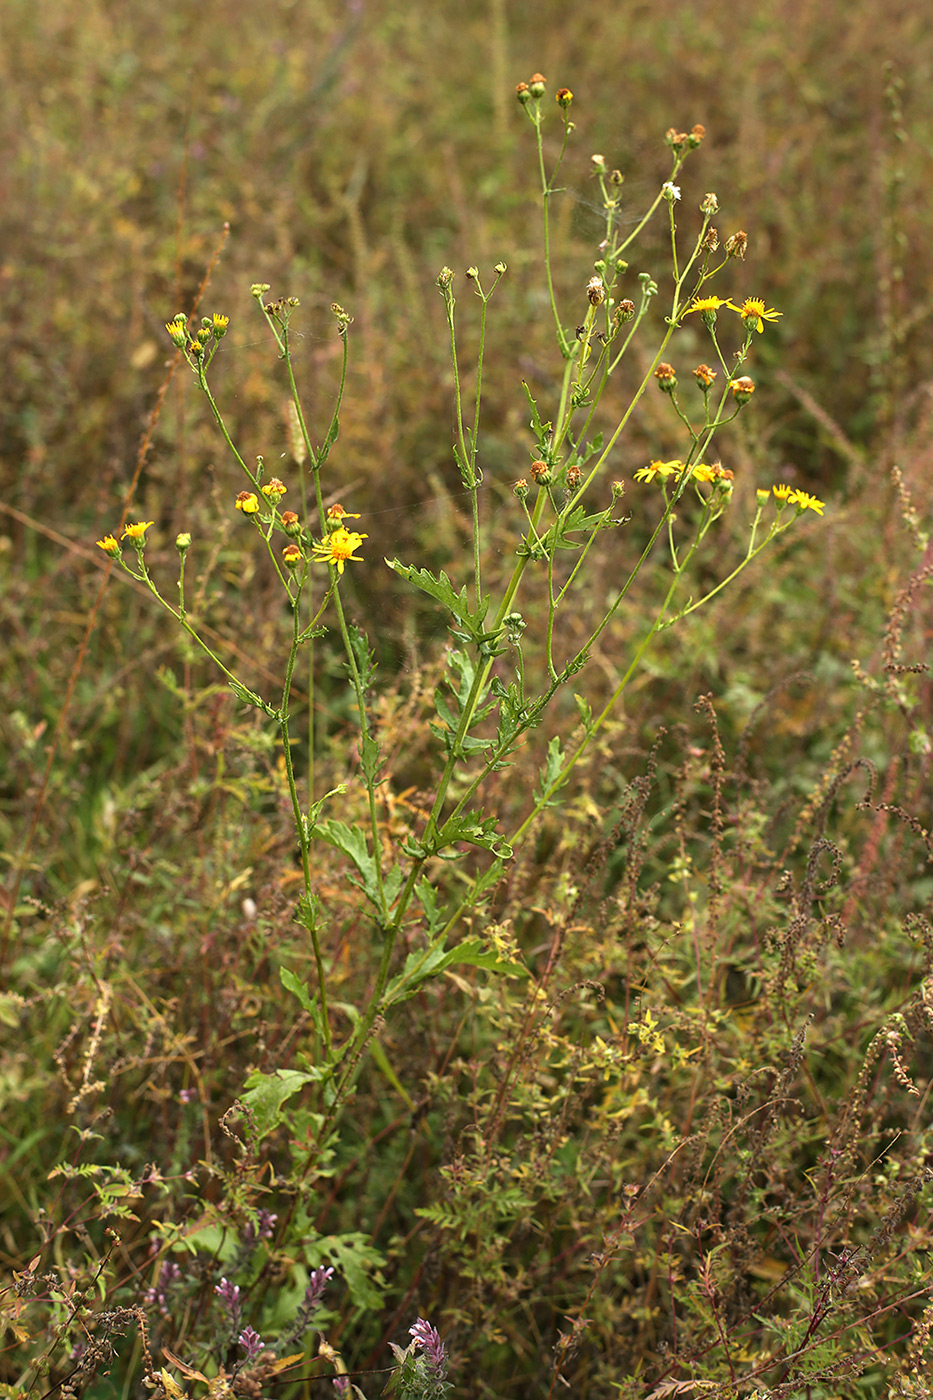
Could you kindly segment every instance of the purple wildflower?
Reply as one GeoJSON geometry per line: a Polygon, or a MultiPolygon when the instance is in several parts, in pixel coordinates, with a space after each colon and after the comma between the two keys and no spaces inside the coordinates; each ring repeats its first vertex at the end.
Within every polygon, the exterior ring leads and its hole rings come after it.
{"type": "Polygon", "coordinates": [[[422,1353],[429,1369],[432,1373],[432,1379],[443,1380],[446,1374],[447,1352],[438,1332],[430,1323],[420,1317],[409,1330],[409,1335],[413,1338],[415,1345],[422,1353]]]}
{"type": "Polygon", "coordinates": [[[249,1222],[244,1229],[242,1238],[245,1245],[250,1246],[255,1245],[259,1240],[272,1238],[278,1215],[266,1210],[259,1210],[256,1222],[249,1222]]]}
{"type": "Polygon", "coordinates": [[[265,1345],[260,1336],[252,1327],[248,1325],[239,1335],[237,1340],[246,1353],[247,1359],[251,1360],[263,1350],[265,1345]]]}
{"type": "Polygon", "coordinates": [[[311,1272],[301,1308],[309,1313],[318,1306],[327,1284],[334,1274],[334,1270],[331,1266],[327,1268],[317,1268],[311,1272]]]}
{"type": "Polygon", "coordinates": [[[166,1289],[180,1277],[181,1271],[178,1265],[171,1260],[162,1264],[157,1282],[147,1290],[143,1296],[144,1303],[149,1306],[155,1306],[163,1316],[167,1316],[166,1289]]]}
{"type": "Polygon", "coordinates": [[[239,1286],[232,1283],[223,1276],[219,1285],[215,1286],[215,1294],[220,1298],[222,1305],[229,1315],[235,1328],[240,1316],[240,1291],[239,1286]]]}

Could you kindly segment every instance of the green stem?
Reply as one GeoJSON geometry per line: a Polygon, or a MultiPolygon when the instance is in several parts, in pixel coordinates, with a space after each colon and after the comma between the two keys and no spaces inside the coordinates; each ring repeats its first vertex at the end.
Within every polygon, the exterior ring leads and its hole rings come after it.
{"type": "MultiPolygon", "coordinates": [[[[287,663],[279,723],[283,746],[286,775],[292,805],[294,822],[299,841],[303,880],[308,912],[312,907],[312,891],[309,853],[310,843],[307,823],[301,809],[291,756],[288,719],[288,708],[292,682],[299,645],[301,583],[292,602],[293,616],[293,636],[287,663]]],[[[311,937],[317,973],[321,1010],[321,1018],[326,1058],[330,1061],[332,1054],[325,971],[318,932],[313,920],[309,918],[308,929],[311,937]]]]}

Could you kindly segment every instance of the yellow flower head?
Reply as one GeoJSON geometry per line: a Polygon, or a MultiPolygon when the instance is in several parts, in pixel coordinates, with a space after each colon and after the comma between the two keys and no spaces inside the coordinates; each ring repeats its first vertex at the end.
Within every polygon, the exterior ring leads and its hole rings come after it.
{"type": "Polygon", "coordinates": [[[116,539],[113,535],[108,535],[103,539],[96,541],[97,545],[107,554],[112,557],[117,557],[120,552],[120,547],[116,539]]]}
{"type": "Polygon", "coordinates": [[[214,313],[212,319],[212,330],[214,338],[219,340],[225,335],[229,324],[229,317],[218,313],[214,313]]]}
{"type": "Polygon", "coordinates": [[[684,463],[677,458],[667,462],[656,460],[652,461],[648,466],[638,470],[633,474],[636,480],[650,482],[660,478],[674,477],[680,475],[684,468],[684,463]]]}
{"type": "Polygon", "coordinates": [[[731,305],[727,300],[714,295],[701,298],[696,298],[683,314],[686,315],[694,312],[705,313],[704,321],[708,315],[715,320],[715,313],[724,305],[731,305]]]}
{"type": "Polygon", "coordinates": [[[165,327],[170,337],[177,348],[184,348],[187,339],[186,320],[184,316],[179,314],[173,321],[166,323],[165,327]]]}
{"type": "Polygon", "coordinates": [[[313,545],[314,558],[321,562],[334,565],[339,575],[343,573],[346,561],[362,562],[354,552],[368,535],[348,530],[344,526],[340,526],[328,534],[323,541],[313,545]]]}
{"type": "Polygon", "coordinates": [[[746,326],[755,327],[759,333],[763,332],[765,321],[774,321],[784,314],[772,309],[766,309],[764,300],[759,298],[746,298],[740,308],[731,302],[727,303],[731,309],[741,316],[746,326]]]}
{"type": "Polygon", "coordinates": [[[777,500],[784,502],[791,498],[795,493],[794,488],[783,483],[778,485],[774,485],[772,489],[775,497],[777,500]]]}
{"type": "Polygon", "coordinates": [[[154,521],[142,522],[143,521],[129,524],[125,527],[122,537],[140,541],[144,539],[147,529],[153,525],[154,521]]]}
{"type": "Polygon", "coordinates": [[[793,492],[790,498],[791,503],[796,505],[799,510],[804,509],[809,509],[822,516],[825,505],[825,503],[806,492],[799,490],[793,492]]]}
{"type": "Polygon", "coordinates": [[[296,544],[289,544],[283,551],[283,558],[286,565],[291,568],[296,568],[301,564],[303,557],[301,550],[296,544]]]}
{"type": "Polygon", "coordinates": [[[720,478],[722,474],[722,468],[718,464],[715,466],[703,463],[698,463],[693,466],[691,473],[691,481],[699,483],[710,483],[720,478]]]}
{"type": "Polygon", "coordinates": [[[237,509],[247,515],[251,515],[257,513],[259,509],[259,501],[255,493],[247,491],[243,491],[237,494],[235,504],[237,509]]]}
{"type": "Polygon", "coordinates": [[[273,503],[277,503],[285,493],[287,489],[285,485],[280,479],[273,477],[270,481],[264,484],[261,488],[262,494],[273,503]]]}

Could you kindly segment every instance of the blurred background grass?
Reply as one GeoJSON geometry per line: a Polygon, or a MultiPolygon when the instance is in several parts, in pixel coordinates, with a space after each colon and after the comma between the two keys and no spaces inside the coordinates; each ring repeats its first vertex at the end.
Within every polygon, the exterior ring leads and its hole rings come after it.
{"type": "MultiPolygon", "coordinates": [[[[149,998],[186,986],[215,1066],[253,1031],[250,987],[277,985],[265,944],[238,923],[243,890],[263,891],[270,919],[287,928],[289,840],[275,793],[273,756],[200,662],[181,665],[176,631],[114,573],[78,672],[75,667],[106,562],[93,542],[116,526],[170,356],[164,321],[190,307],[229,222],[201,309],[231,315],[212,381],[243,451],[273,462],[288,449],[283,383],[248,290],[255,280],[301,299],[296,370],[313,421],[326,422],[340,364],[329,304],[338,300],[353,316],[348,393],[328,489],[365,517],[367,565],[346,574],[348,608],[377,638],[384,675],[422,682],[444,633],[381,567],[383,554],[455,572],[466,554],[442,303],[433,285],[442,264],[457,270],[466,353],[475,335],[462,270],[505,260],[510,270],[493,303],[485,373],[484,506],[491,521],[531,459],[522,377],[546,400],[556,372],[539,249],[540,207],[531,133],[512,93],[535,69],[573,90],[575,131],[556,213],[558,285],[567,308],[585,282],[600,234],[589,170],[594,151],[624,171],[635,207],[669,172],[664,130],[703,122],[709,135],[684,172],[683,225],[705,190],[719,193],[721,234],[747,229],[750,254],[719,294],[760,295],[784,315],[755,346],[756,398],[719,447],[737,477],[735,521],[724,528],[723,558],[741,548],[754,487],[782,478],[828,501],[825,521],[811,517],[719,604],[658,643],[632,695],[618,762],[643,754],[661,725],[686,735],[698,693],[713,691],[727,747],[765,704],[743,741],[774,791],[776,831],[784,801],[809,793],[866,700],[850,675],[854,657],[880,679],[885,619],[914,558],[888,469],[898,463],[922,520],[931,518],[933,32],[919,4],[766,0],[751,9],[715,4],[490,4],[204,0],[198,6],[91,0],[7,0],[0,12],[0,357],[0,613],[2,625],[0,832],[13,879],[71,679],[77,675],[21,893],[78,910],[73,943],[43,933],[17,964],[37,984],[85,958],[83,899],[105,899],[113,921],[90,961],[135,957],[147,964],[149,998]],[[271,823],[238,824],[243,810],[268,814],[271,823]],[[216,987],[232,980],[216,1021],[216,987]],[[198,987],[205,960],[219,979],[198,987]]],[[[193,531],[192,567],[204,579],[203,614],[254,679],[276,664],[282,620],[280,598],[241,546],[230,502],[239,484],[186,371],[170,383],[130,511],[156,523],[149,562],[171,580],[177,529],[193,531]]],[[[892,702],[861,743],[865,755],[904,769],[919,821],[929,820],[929,753],[916,736],[931,706],[926,682],[916,713],[892,702]]],[[[664,404],[652,396],[612,470],[628,480],[647,459],[679,451],[664,404]]],[[[636,609],[594,658],[593,699],[610,694],[628,641],[642,630],[636,609]]],[[[420,753],[389,699],[383,716],[399,734],[399,774],[418,787],[420,753]]],[[[322,680],[320,703],[329,734],[340,738],[347,700],[337,672],[322,680]]],[[[917,603],[904,618],[909,661],[929,653],[930,613],[917,603]]],[[[610,805],[627,780],[610,767],[592,780],[595,801],[610,805]]],[[[674,342],[684,374],[706,352],[694,328],[674,342]]],[[[642,243],[633,270],[657,271],[663,250],[658,234],[642,243]]],[[[929,899],[928,876],[908,863],[899,867],[917,904],[929,899]]],[[[615,573],[610,556],[592,571],[595,612],[615,573]]],[[[18,1060],[11,1095],[26,1104],[34,1082],[18,1060]]],[[[11,1259],[23,1242],[17,1231],[3,1241],[11,1259]]]]}

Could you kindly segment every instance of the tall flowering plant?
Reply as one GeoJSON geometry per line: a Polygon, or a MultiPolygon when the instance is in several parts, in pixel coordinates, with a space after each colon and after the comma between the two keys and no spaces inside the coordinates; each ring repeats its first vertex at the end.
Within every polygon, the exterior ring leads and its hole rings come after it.
{"type": "MultiPolygon", "coordinates": [[[[213,358],[228,329],[228,317],[215,313],[193,329],[182,314],[167,322],[166,332],[189,366],[244,482],[230,504],[246,521],[287,601],[291,617],[279,694],[259,694],[222,661],[186,608],[186,566],[195,546],[188,532],[178,535],[177,601],[171,602],[153,577],[145,552],[154,521],[138,521],[98,542],[102,550],[149,590],[226,678],[238,700],[255,707],[277,729],[302,870],[297,915],[314,949],[315,981],[308,987],[284,970],[282,980],[312,1019],[318,1043],[304,1078],[320,1086],[330,1122],[349,1092],[379,1019],[456,963],[518,974],[514,953],[463,932],[469,917],[547,809],[557,805],[575,767],[600,735],[656,636],[707,605],[803,514],[825,509],[816,496],[782,483],[758,487],[744,555],[697,597],[683,587],[733,501],[734,473],[716,456],[717,437],[750,404],[756,385],[747,372],[757,338],[775,327],[781,315],[756,294],[737,301],[712,291],[725,268],[742,266],[749,241],[743,230],[721,238],[714,221],[721,206],[714,192],[690,201],[683,170],[705,137],[703,127],[665,133],[671,168],[644,210],[623,203],[623,174],[597,153],[589,162],[601,198],[602,235],[573,306],[561,308],[555,287],[551,208],[574,128],[570,89],[557,90],[560,149],[549,168],[543,135],[549,110],[546,80],[537,73],[516,94],[535,136],[543,216],[544,275],[553,320],[558,388],[547,408],[527,384],[528,464],[513,483],[513,564],[500,588],[489,587],[479,457],[488,312],[508,270],[500,261],[487,284],[476,266],[464,275],[478,306],[479,351],[469,403],[460,359],[454,272],[445,266],[436,283],[444,305],[454,386],[456,464],[471,506],[472,548],[461,569],[435,573],[415,562],[386,561],[397,579],[426,596],[446,618],[451,636],[446,681],[436,692],[431,727],[437,741],[434,791],[416,820],[399,835],[382,738],[369,697],[376,673],[369,640],[346,616],[340,591],[349,566],[371,568],[357,512],[325,503],[324,476],[336,444],[348,362],[351,316],[333,305],[343,362],[332,414],[319,438],[308,428],[291,357],[296,298],[268,299],[269,285],[255,283],[251,292],[282,359],[297,433],[297,481],[268,476],[262,458],[249,465],[234,441],[210,382],[213,358]],[[506,767],[531,730],[547,723],[554,698],[574,686],[652,555],[660,549],[668,559],[667,580],[644,620],[614,690],[597,713],[577,694],[578,728],[570,740],[555,732],[525,814],[510,832],[482,806],[493,775],[506,767]],[[299,776],[292,761],[293,682],[301,654],[306,653],[313,714],[314,642],[324,636],[343,653],[355,707],[365,820],[349,823],[336,815],[345,787],[318,791],[311,725],[308,772],[299,776]],[[556,620],[580,592],[604,536],[627,525],[620,505],[628,490],[619,468],[634,415],[649,390],[666,399],[679,452],[642,462],[632,473],[636,491],[647,490],[652,523],[595,621],[568,646],[556,620]],[[367,1000],[337,1021],[329,997],[330,957],[310,853],[319,841],[341,851],[366,902],[379,950],[367,1000]],[[640,234],[659,221],[669,246],[670,276],[662,314],[659,280],[634,262],[640,234]],[[609,387],[638,338],[643,370],[628,404],[608,422],[609,387]],[[684,373],[674,363],[678,331],[698,324],[709,341],[708,358],[684,373]],[[479,872],[459,884],[440,885],[437,865],[471,847],[482,853],[479,872]],[[532,631],[521,607],[530,574],[544,581],[532,631]]],[[[244,1099],[261,1091],[262,1076],[253,1076],[244,1099]]]]}

